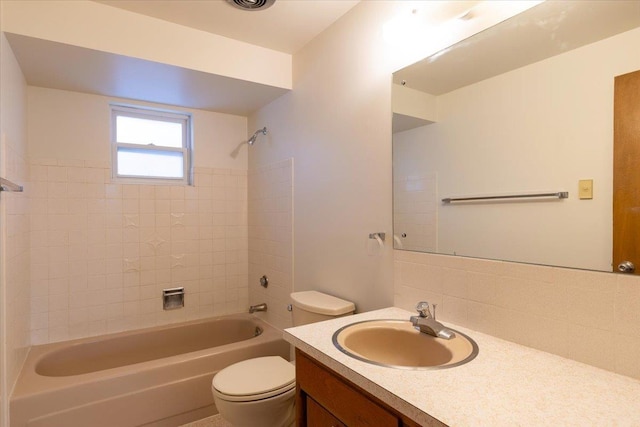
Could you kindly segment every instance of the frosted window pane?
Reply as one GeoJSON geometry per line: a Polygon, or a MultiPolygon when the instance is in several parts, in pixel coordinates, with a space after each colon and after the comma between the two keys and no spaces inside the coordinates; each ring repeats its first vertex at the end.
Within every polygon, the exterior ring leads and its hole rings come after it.
{"type": "Polygon", "coordinates": [[[183,123],[144,119],[140,118],[123,116],[117,116],[116,121],[117,137],[117,142],[145,145],[153,144],[156,146],[181,148],[183,145],[183,123]]]}
{"type": "Polygon", "coordinates": [[[184,175],[183,152],[170,152],[132,149],[119,147],[117,153],[118,175],[128,176],[175,178],[183,179],[184,175]]]}

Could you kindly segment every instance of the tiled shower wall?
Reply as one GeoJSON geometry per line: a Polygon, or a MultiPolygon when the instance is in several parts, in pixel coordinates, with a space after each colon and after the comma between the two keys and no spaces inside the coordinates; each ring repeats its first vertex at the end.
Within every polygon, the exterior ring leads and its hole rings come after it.
{"type": "Polygon", "coordinates": [[[291,314],[286,310],[290,300],[289,294],[293,291],[293,158],[249,171],[249,272],[250,304],[267,303],[268,311],[258,315],[279,328],[291,327],[291,314]],[[267,288],[260,287],[259,278],[264,275],[268,276],[269,284],[267,288]]]}
{"type": "Polygon", "coordinates": [[[0,426],[8,426],[9,416],[8,411],[10,395],[29,349],[30,342],[29,313],[30,294],[29,279],[29,257],[30,229],[28,213],[29,209],[29,171],[27,159],[27,133],[26,119],[27,113],[26,82],[15,57],[4,34],[0,34],[0,176],[24,187],[24,192],[0,192],[0,388],[0,426]]]}
{"type": "Polygon", "coordinates": [[[196,168],[193,186],[143,185],[113,182],[108,164],[85,161],[47,159],[31,161],[31,341],[32,345],[103,334],[214,315],[244,311],[248,305],[247,273],[248,269],[247,175],[245,170],[196,168]],[[162,288],[185,286],[185,308],[172,311],[162,309],[162,288]]]}
{"type": "Polygon", "coordinates": [[[395,251],[395,292],[394,305],[412,311],[418,301],[423,300],[438,304],[437,312],[439,319],[504,339],[639,379],[640,371],[640,278],[635,276],[562,268],[403,251],[395,251]]]}
{"type": "Polygon", "coordinates": [[[2,202],[0,221],[2,228],[2,271],[6,289],[4,305],[6,325],[3,338],[6,351],[7,387],[9,392],[21,368],[29,347],[29,257],[30,229],[28,213],[29,209],[29,197],[28,166],[21,154],[10,142],[6,141],[2,144],[2,176],[7,178],[25,188],[24,192],[2,192],[1,198],[2,202]]]}
{"type": "Polygon", "coordinates": [[[394,233],[394,243],[399,244],[404,250],[409,250],[433,252],[437,250],[437,218],[438,210],[437,187],[437,173],[422,175],[402,175],[394,171],[393,191],[394,233]]]}

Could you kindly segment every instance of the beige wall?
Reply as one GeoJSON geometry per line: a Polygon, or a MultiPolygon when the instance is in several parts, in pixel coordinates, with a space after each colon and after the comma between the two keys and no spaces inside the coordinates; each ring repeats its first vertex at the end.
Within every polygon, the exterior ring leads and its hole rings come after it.
{"type": "MultiPolygon", "coordinates": [[[[270,134],[253,145],[249,157],[250,170],[290,158],[294,159],[296,172],[294,182],[294,290],[320,290],[354,301],[361,312],[392,304],[392,245],[390,241],[392,228],[391,139],[391,72],[435,52],[505,18],[508,6],[495,15],[488,13],[464,26],[423,43],[394,46],[384,39],[384,27],[401,12],[410,15],[414,2],[377,1],[360,3],[294,56],[294,90],[251,115],[248,128],[255,129],[267,126],[270,134]],[[379,250],[375,241],[367,237],[374,232],[386,232],[388,237],[383,250],[379,250]]],[[[455,7],[471,7],[462,3],[419,2],[443,21],[460,13],[455,7]]]]}
{"type": "Polygon", "coordinates": [[[30,296],[29,279],[29,196],[28,167],[26,159],[27,129],[26,130],[27,110],[26,83],[12,51],[5,37],[1,34],[0,39],[0,114],[0,176],[26,187],[24,193],[1,192],[0,197],[0,336],[2,341],[0,347],[0,426],[7,425],[8,415],[8,398],[15,382],[29,347],[29,300],[30,296]]]}
{"type": "Polygon", "coordinates": [[[392,112],[432,122],[438,121],[438,114],[437,101],[438,97],[404,86],[397,84],[393,84],[392,89],[392,112]]]}
{"type": "MultiPolygon", "coordinates": [[[[29,111],[29,157],[33,159],[61,159],[90,161],[98,164],[110,161],[110,102],[153,106],[152,104],[75,92],[43,88],[30,86],[28,91],[29,111]]],[[[187,110],[183,108],[161,105],[160,108],[176,111],[186,111],[192,113],[194,125],[194,167],[201,167],[236,169],[247,169],[247,147],[241,144],[246,140],[246,125],[247,121],[245,117],[199,110],[187,110]]]]}
{"type": "MultiPolygon", "coordinates": [[[[294,199],[294,291],[313,289],[326,292],[355,302],[359,311],[392,305],[392,253],[388,240],[384,251],[369,250],[369,232],[391,231],[390,87],[390,67],[386,62],[380,30],[381,23],[392,8],[386,1],[359,5],[294,56],[294,90],[259,111],[250,118],[250,129],[267,126],[270,134],[264,139],[259,139],[249,154],[250,170],[289,158],[295,160],[294,199]]],[[[289,299],[280,302],[285,306],[289,299]]]]}
{"type": "MultiPolygon", "coordinates": [[[[246,137],[246,118],[197,110],[193,111],[195,181],[193,186],[143,185],[115,182],[111,179],[109,146],[110,98],[42,88],[28,87],[29,113],[28,117],[33,209],[31,216],[32,239],[31,276],[31,339],[33,345],[247,310],[248,302],[247,273],[247,195],[246,150],[235,150],[246,137]],[[162,311],[161,289],[184,285],[186,293],[185,308],[173,311],[162,311]]],[[[169,110],[173,107],[155,105],[169,110]]]]}

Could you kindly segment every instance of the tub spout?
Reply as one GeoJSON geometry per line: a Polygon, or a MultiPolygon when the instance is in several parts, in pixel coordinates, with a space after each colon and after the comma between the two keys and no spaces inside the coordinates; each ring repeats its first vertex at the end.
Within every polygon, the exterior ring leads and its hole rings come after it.
{"type": "Polygon", "coordinates": [[[262,312],[267,311],[267,304],[265,303],[260,303],[262,304],[254,305],[250,306],[249,311],[249,313],[262,312]]]}

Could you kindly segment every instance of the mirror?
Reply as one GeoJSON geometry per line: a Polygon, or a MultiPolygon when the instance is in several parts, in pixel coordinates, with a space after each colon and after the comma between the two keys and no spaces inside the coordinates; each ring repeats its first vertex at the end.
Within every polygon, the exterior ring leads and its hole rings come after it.
{"type": "Polygon", "coordinates": [[[393,74],[393,130],[394,248],[408,250],[612,272],[613,77],[640,69],[640,1],[556,1],[543,3],[428,58],[393,74]],[[447,202],[442,199],[509,196],[501,199],[464,200],[447,202]],[[514,196],[567,193],[569,198],[514,196]]]}

